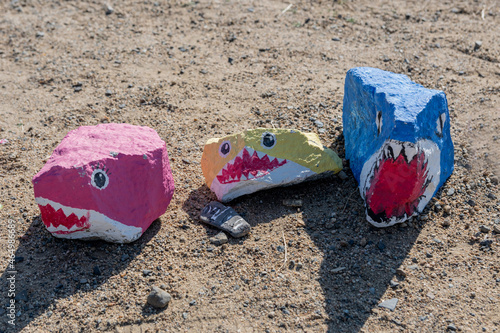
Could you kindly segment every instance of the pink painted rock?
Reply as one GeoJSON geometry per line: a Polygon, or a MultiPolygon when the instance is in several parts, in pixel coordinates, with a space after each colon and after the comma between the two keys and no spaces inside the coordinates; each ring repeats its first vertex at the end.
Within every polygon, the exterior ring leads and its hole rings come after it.
{"type": "Polygon", "coordinates": [[[174,182],[165,143],[152,128],[123,124],[103,124],[95,126],[83,126],[68,133],[54,151],[47,163],[33,178],[35,198],[40,209],[43,222],[49,231],[56,237],[76,239],[102,239],[110,242],[123,243],[131,242],[139,238],[151,224],[156,219],[166,211],[174,192],[174,182]]]}

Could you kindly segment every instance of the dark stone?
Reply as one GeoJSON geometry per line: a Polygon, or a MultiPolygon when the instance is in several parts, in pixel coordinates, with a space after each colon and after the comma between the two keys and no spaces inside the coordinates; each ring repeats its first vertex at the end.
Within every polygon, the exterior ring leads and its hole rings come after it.
{"type": "Polygon", "coordinates": [[[16,293],[15,298],[16,301],[24,301],[24,302],[28,301],[28,294],[27,290],[21,290],[20,292],[16,293]]]}
{"type": "Polygon", "coordinates": [[[102,274],[100,269],[99,266],[94,266],[93,269],[93,274],[98,276],[102,274]]]}
{"type": "Polygon", "coordinates": [[[24,257],[20,256],[15,256],[14,260],[16,264],[19,263],[23,262],[24,261],[24,257]]]}

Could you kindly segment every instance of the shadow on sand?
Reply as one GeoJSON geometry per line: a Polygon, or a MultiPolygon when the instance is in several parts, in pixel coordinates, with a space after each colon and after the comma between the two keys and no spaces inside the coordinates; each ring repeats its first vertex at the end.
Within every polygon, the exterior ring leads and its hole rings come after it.
{"type": "MultiPolygon", "coordinates": [[[[323,305],[324,312],[318,314],[318,318],[323,318],[328,326],[328,332],[357,332],[362,328],[372,311],[382,301],[382,297],[388,288],[399,288],[398,284],[404,277],[397,275],[396,271],[405,259],[417,239],[420,228],[404,227],[398,226],[381,229],[374,228],[366,221],[364,206],[354,178],[348,171],[348,177],[342,180],[336,176],[284,188],[277,188],[238,198],[228,204],[241,214],[253,227],[262,223],[268,223],[297,211],[282,205],[284,199],[299,198],[304,202],[300,212],[305,223],[303,228],[323,255],[318,281],[321,286],[325,301],[323,305]]],[[[205,185],[191,193],[183,208],[193,220],[197,220],[201,209],[211,200],[216,198],[205,185]]],[[[289,257],[286,269],[296,270],[289,257]]],[[[230,243],[245,243],[244,239],[230,239],[230,243]]],[[[212,236],[216,230],[206,226],[207,233],[212,236]]]]}
{"type": "MultiPolygon", "coordinates": [[[[102,241],[83,241],[59,239],[52,236],[44,227],[38,215],[33,220],[26,234],[21,237],[19,245],[15,253],[16,258],[15,269],[15,311],[16,315],[15,326],[10,325],[7,320],[0,321],[0,332],[20,332],[33,320],[44,313],[49,316],[58,299],[63,299],[79,293],[94,289],[106,282],[110,277],[118,275],[127,268],[130,262],[141,252],[144,247],[156,234],[160,230],[161,224],[160,219],[155,220],[144,234],[135,242],[122,245],[109,243],[102,241]]],[[[3,272],[1,279],[2,285],[2,318],[8,318],[6,311],[10,301],[7,294],[7,278],[13,275],[8,269],[3,272]]]]}

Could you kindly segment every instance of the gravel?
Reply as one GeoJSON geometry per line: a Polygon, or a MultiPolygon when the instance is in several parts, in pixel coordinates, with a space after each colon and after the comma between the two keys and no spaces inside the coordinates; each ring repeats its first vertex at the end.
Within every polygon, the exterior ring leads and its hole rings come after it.
{"type": "MultiPolygon", "coordinates": [[[[498,67],[499,43],[491,43],[499,32],[500,22],[495,7],[483,9],[484,3],[471,1],[432,2],[386,2],[379,8],[363,0],[358,3],[335,1],[298,2],[280,16],[287,5],[275,0],[253,3],[253,14],[238,2],[190,2],[130,1],[108,2],[115,7],[113,13],[105,15],[105,2],[29,1],[4,1],[0,30],[5,41],[0,45],[2,113],[0,156],[1,217],[0,239],[8,241],[6,223],[10,218],[16,222],[15,256],[25,258],[16,264],[16,292],[27,291],[28,300],[16,303],[16,331],[95,332],[217,331],[322,332],[443,332],[451,322],[463,332],[498,331],[499,241],[499,222],[498,152],[498,67]],[[345,72],[361,64],[408,75],[417,83],[447,93],[455,155],[455,170],[420,216],[413,217],[403,225],[379,229],[371,227],[344,148],[342,124],[342,107],[345,72]],[[124,245],[56,239],[45,230],[30,181],[66,134],[77,127],[113,122],[152,127],[166,143],[177,190],[167,210],[137,241],[124,245]],[[252,225],[251,233],[218,246],[209,241],[218,231],[199,222],[199,211],[215,198],[207,186],[199,163],[206,140],[254,127],[304,129],[318,134],[322,144],[338,152],[344,163],[342,172],[337,176],[248,195],[229,203],[252,225]],[[168,307],[156,309],[145,302],[154,285],[172,295],[168,307]],[[394,312],[378,306],[382,300],[399,299],[394,312]],[[302,200],[301,207],[283,206],[284,199],[302,200]],[[474,52],[474,41],[481,40],[483,45],[474,52]],[[490,228],[488,234],[480,231],[481,224],[490,228]]],[[[3,313],[0,331],[10,331],[3,313]]],[[[8,246],[2,246],[0,257],[9,258],[8,246]]],[[[4,293],[1,300],[3,310],[10,300],[4,293]]],[[[2,289],[9,273],[2,272],[2,289]]]]}

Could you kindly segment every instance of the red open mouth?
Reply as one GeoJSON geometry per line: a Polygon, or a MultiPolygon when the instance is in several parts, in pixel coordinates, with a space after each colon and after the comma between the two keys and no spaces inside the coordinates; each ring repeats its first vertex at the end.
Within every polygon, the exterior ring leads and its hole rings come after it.
{"type": "Polygon", "coordinates": [[[368,185],[366,189],[365,198],[367,205],[367,214],[376,222],[386,222],[395,217],[398,219],[411,216],[415,213],[428,185],[431,181],[433,177],[428,177],[429,173],[428,166],[425,153],[409,143],[401,143],[401,146],[388,146],[381,155],[375,167],[368,185]],[[395,153],[394,150],[400,150],[395,153]]]}
{"type": "Polygon", "coordinates": [[[45,205],[39,205],[41,213],[43,223],[51,233],[60,234],[67,234],[87,229],[90,227],[89,218],[89,213],[79,218],[75,213],[71,213],[68,217],[64,212],[62,208],[61,208],[56,211],[49,203],[45,205]]]}
{"type": "Polygon", "coordinates": [[[282,166],[287,163],[286,159],[281,161],[277,158],[270,159],[267,154],[260,158],[254,149],[252,156],[246,147],[243,150],[242,156],[237,156],[232,163],[230,162],[222,169],[221,174],[216,176],[220,184],[227,184],[242,181],[263,177],[275,169],[282,166]]]}

